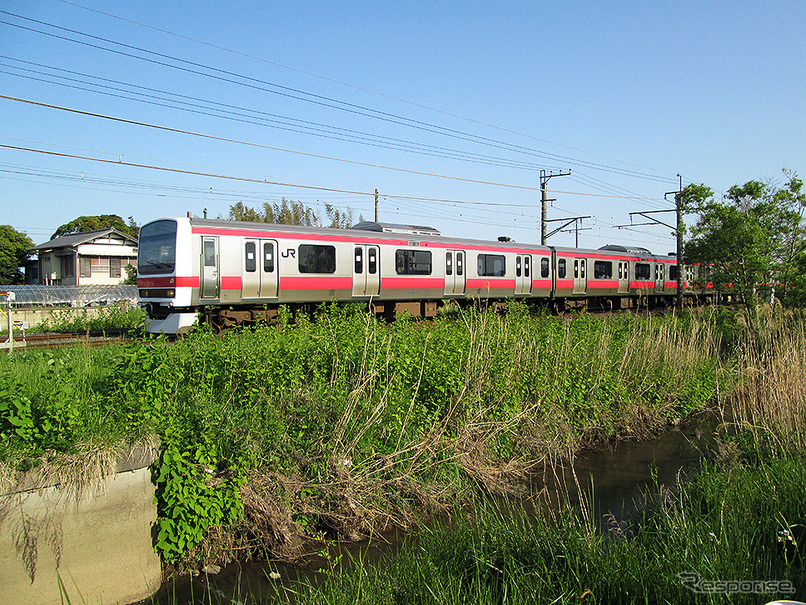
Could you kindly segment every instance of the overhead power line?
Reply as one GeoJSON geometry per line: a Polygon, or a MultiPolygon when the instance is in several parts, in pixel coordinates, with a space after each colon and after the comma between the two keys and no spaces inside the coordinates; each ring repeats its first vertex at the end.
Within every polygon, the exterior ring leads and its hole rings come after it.
{"type": "Polygon", "coordinates": [[[659,182],[667,182],[669,178],[545,152],[417,120],[294,88],[225,70],[120,42],[5,11],[0,10],[0,13],[62,31],[143,53],[160,59],[144,57],[130,52],[113,49],[6,21],[0,23],[14,27],[97,49],[206,77],[215,79],[351,113],[458,139],[534,156],[565,164],[569,162],[592,169],[659,182]],[[177,62],[186,66],[170,64],[166,60],[177,62]]]}
{"type": "MultiPolygon", "coordinates": [[[[540,188],[530,186],[501,183],[476,179],[438,174],[358,161],[282,148],[207,134],[134,120],[71,108],[5,95],[0,95],[0,99],[8,100],[53,109],[139,126],[214,140],[297,154],[321,159],[325,159],[370,167],[421,175],[479,184],[533,191],[540,191],[540,188]]],[[[630,196],[611,196],[606,197],[617,197],[629,199],[635,199],[630,196]]],[[[575,195],[584,195],[579,192],[575,195]]],[[[593,196],[600,194],[589,194],[593,196]]]]}
{"type": "MultiPolygon", "coordinates": [[[[121,155],[118,159],[103,158],[9,145],[0,143],[0,149],[33,153],[50,156],[98,162],[106,164],[156,170],[160,171],[244,182],[267,184],[280,186],[359,195],[375,196],[374,191],[362,191],[286,182],[216,173],[125,161],[121,155]]],[[[442,203],[477,205],[494,205],[531,208],[533,204],[518,204],[494,202],[478,202],[445,198],[434,198],[390,193],[383,196],[409,200],[418,200],[442,203]]],[[[603,196],[599,194],[594,194],[557,190],[551,192],[571,195],[605,197],[624,197],[622,196],[603,196]]]]}
{"type": "Polygon", "coordinates": [[[471,118],[377,91],[319,74],[286,65],[278,62],[181,34],[162,28],[155,27],[147,24],[89,7],[67,0],[58,0],[63,3],[84,10],[94,12],[124,22],[223,51],[319,79],[419,108],[503,132],[523,137],[608,160],[614,161],[639,168],[661,172],[650,167],[607,156],[571,146],[566,145],[471,118]]]}
{"type": "Polygon", "coordinates": [[[119,81],[0,55],[0,57],[27,65],[79,76],[86,80],[0,63],[0,66],[23,71],[23,73],[0,70],[0,72],[27,79],[128,100],[244,123],[337,140],[429,156],[510,168],[535,171],[541,167],[537,164],[410,141],[271,113],[170,92],[119,81]],[[118,84],[114,86],[92,82],[85,79],[118,84]],[[33,77],[31,73],[37,74],[44,77],[33,77]],[[94,90],[87,86],[103,89],[94,90]]]}

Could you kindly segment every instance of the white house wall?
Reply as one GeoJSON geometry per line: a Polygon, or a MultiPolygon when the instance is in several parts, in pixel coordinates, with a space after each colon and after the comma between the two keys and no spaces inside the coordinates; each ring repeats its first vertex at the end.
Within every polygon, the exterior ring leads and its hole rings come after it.
{"type": "Polygon", "coordinates": [[[131,257],[133,258],[137,256],[137,248],[132,246],[121,245],[117,243],[106,244],[96,242],[88,244],[82,244],[78,246],[78,254],[81,256],[98,256],[131,257]]]}

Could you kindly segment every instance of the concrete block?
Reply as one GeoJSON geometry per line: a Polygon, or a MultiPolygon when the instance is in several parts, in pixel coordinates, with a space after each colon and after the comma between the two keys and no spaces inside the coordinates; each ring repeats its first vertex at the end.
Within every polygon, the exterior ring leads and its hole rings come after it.
{"type": "Polygon", "coordinates": [[[0,518],[0,603],[23,603],[30,605],[60,603],[65,593],[72,603],[101,604],[126,604],[147,598],[159,588],[161,581],[161,563],[152,546],[152,527],[156,520],[154,490],[148,468],[116,473],[100,483],[97,489],[75,500],[56,486],[2,496],[0,518]]]}

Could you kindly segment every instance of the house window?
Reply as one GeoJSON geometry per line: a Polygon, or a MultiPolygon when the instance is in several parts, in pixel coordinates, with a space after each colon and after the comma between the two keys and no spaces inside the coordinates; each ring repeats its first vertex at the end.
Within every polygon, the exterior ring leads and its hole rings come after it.
{"type": "Polygon", "coordinates": [[[94,273],[108,273],[110,270],[111,260],[115,260],[108,257],[100,257],[95,256],[91,257],[90,256],[91,270],[94,273]]]}
{"type": "Polygon", "coordinates": [[[61,278],[70,278],[75,276],[75,264],[73,256],[61,256],[60,259],[60,264],[61,278]]]}
{"type": "Polygon", "coordinates": [[[85,278],[91,277],[91,257],[79,257],[79,265],[80,277],[85,278]]]}
{"type": "Polygon", "coordinates": [[[123,263],[123,259],[114,257],[109,259],[109,265],[110,277],[117,278],[121,277],[121,268],[123,263]]]}

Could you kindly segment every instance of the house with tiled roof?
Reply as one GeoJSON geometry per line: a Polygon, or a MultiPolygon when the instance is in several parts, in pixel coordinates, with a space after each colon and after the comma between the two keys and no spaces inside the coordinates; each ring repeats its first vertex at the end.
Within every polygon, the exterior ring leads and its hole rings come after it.
{"type": "Polygon", "coordinates": [[[125,266],[136,265],[137,251],[137,239],[112,228],[76,233],[56,238],[32,248],[30,252],[38,255],[39,285],[111,285],[123,283],[127,276],[125,266]]]}

